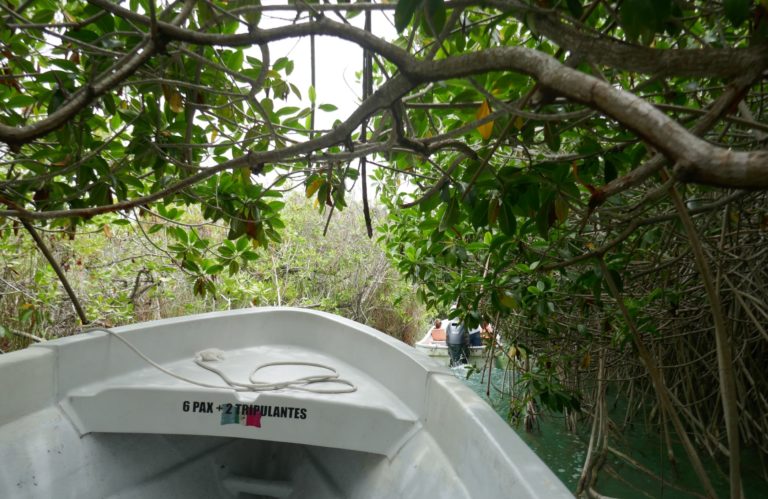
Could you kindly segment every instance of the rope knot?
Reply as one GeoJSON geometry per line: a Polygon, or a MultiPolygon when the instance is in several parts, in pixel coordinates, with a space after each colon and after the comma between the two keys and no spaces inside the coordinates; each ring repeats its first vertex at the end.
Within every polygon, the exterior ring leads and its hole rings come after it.
{"type": "Polygon", "coordinates": [[[199,360],[203,362],[212,362],[224,360],[225,358],[224,352],[222,350],[215,348],[211,348],[196,353],[195,357],[199,360]]]}

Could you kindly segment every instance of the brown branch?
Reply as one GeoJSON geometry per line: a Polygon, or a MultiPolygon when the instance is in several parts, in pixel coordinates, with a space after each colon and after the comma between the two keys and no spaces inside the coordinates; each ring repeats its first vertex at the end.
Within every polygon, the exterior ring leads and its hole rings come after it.
{"type": "Polygon", "coordinates": [[[661,371],[654,360],[652,355],[643,341],[640,332],[626,307],[624,300],[613,277],[603,259],[597,258],[604,279],[611,295],[614,299],[631,333],[631,337],[643,364],[648,372],[662,409],[667,412],[695,471],[708,497],[717,497],[708,476],[681,420],[677,411],[671,402],[669,389],[665,384],[661,371]]]}
{"type": "Polygon", "coordinates": [[[729,477],[731,498],[738,499],[743,497],[740,470],[740,443],[738,411],[737,403],[738,399],[734,372],[732,351],[721,300],[718,292],[696,228],[677,190],[673,186],[670,192],[672,200],[687,235],[694,257],[695,262],[704,286],[714,324],[718,367],[718,376],[729,450],[729,477]]]}
{"type": "MultiPolygon", "coordinates": [[[[360,160],[360,170],[362,185],[363,211],[367,234],[370,240],[373,235],[372,223],[368,198],[367,177],[367,156],[362,156],[360,160]]],[[[372,53],[368,50],[363,50],[363,69],[362,94],[364,100],[368,99],[373,92],[373,60],[372,53]]],[[[368,120],[366,117],[361,124],[360,141],[363,144],[367,142],[367,136],[368,120]]],[[[366,32],[371,33],[371,15],[370,11],[365,11],[365,24],[364,28],[366,32]]]]}
{"type": "MultiPolygon", "coordinates": [[[[672,50],[651,48],[630,44],[620,40],[596,34],[585,34],[576,29],[561,22],[556,14],[535,13],[528,19],[532,22],[533,30],[552,40],[561,47],[591,63],[631,72],[657,75],[724,78],[738,76],[756,67],[765,68],[768,64],[768,52],[765,47],[757,45],[746,48],[723,48],[677,49],[672,50]]],[[[508,2],[491,0],[489,3],[500,7],[508,2]]]]}
{"type": "MultiPolygon", "coordinates": [[[[498,47],[479,53],[456,56],[436,61],[418,61],[408,56],[408,75],[398,75],[385,83],[353,112],[347,120],[326,134],[314,139],[274,151],[252,151],[243,156],[206,169],[177,183],[164,191],[140,199],[102,207],[39,213],[13,211],[0,211],[0,216],[17,216],[26,218],[47,219],[65,216],[86,216],[128,208],[164,197],[224,170],[267,162],[274,162],[301,155],[343,142],[365,118],[381,108],[390,107],[397,118],[399,110],[395,104],[405,94],[419,84],[476,74],[494,70],[513,70],[533,76],[545,85],[576,101],[582,102],[618,120],[679,163],[678,169],[695,168],[709,176],[704,183],[699,175],[687,175],[686,181],[749,189],[768,188],[768,151],[737,152],[719,148],[693,136],[687,130],[649,103],[630,93],[614,88],[608,83],[567,67],[548,55],[522,47],[498,47]]],[[[428,147],[406,139],[409,147],[426,154],[430,153],[428,147]]]]}
{"type": "MultiPolygon", "coordinates": [[[[308,22],[268,29],[254,29],[247,33],[225,34],[207,33],[183,28],[171,23],[157,21],[159,32],[167,39],[197,45],[237,47],[268,43],[285,39],[314,35],[331,36],[358,44],[360,46],[386,58],[398,66],[410,60],[411,56],[404,50],[373,35],[353,26],[337,22],[325,17],[308,22]]],[[[108,0],[89,0],[89,2],[113,14],[145,26],[150,26],[151,20],[147,16],[136,13],[112,3],[108,0]]]]}
{"type": "MultiPolygon", "coordinates": [[[[224,40],[245,44],[265,42],[283,37],[316,34],[326,34],[353,41],[363,47],[387,57],[400,67],[402,73],[385,83],[342,124],[332,131],[316,139],[275,151],[254,152],[210,168],[177,184],[176,191],[223,170],[260,162],[284,159],[341,143],[367,117],[382,107],[390,107],[405,94],[420,84],[500,70],[519,72],[537,78],[542,85],[575,101],[584,103],[615,119],[639,135],[677,163],[676,173],[681,180],[725,187],[754,188],[768,188],[768,151],[736,152],[714,146],[693,136],[683,127],[640,97],[613,87],[608,83],[567,67],[548,55],[523,47],[496,47],[477,53],[461,55],[435,61],[420,61],[399,48],[358,29],[323,18],[309,23],[234,35],[214,35],[192,32],[158,21],[158,29],[165,38],[200,43],[220,43],[224,40]]],[[[12,127],[0,128],[0,141],[9,134],[16,140],[23,129],[30,138],[43,132],[31,129],[42,123],[49,123],[49,119],[19,130],[12,127]]],[[[104,0],[90,0],[95,4],[133,20],[148,18],[125,10],[104,0]]],[[[4,215],[46,218],[76,214],[78,210],[70,210],[65,215],[16,213],[4,215]]],[[[93,214],[123,208],[118,204],[99,208],[93,214]]],[[[114,79],[119,77],[114,75],[109,81],[100,81],[102,91],[114,79]]]]}
{"type": "MultiPolygon", "coordinates": [[[[733,81],[716,101],[710,107],[694,126],[690,132],[697,136],[704,136],[735,103],[743,99],[745,93],[759,76],[760,71],[754,68],[752,70],[733,81]]],[[[617,178],[600,188],[590,200],[590,207],[594,208],[605,202],[609,197],[639,184],[657,172],[667,164],[667,158],[661,154],[656,154],[652,158],[622,177],[617,178]]]]}
{"type": "Polygon", "coordinates": [[[423,83],[462,77],[494,70],[510,70],[533,76],[543,85],[575,101],[583,103],[618,121],[677,163],[676,176],[683,181],[725,187],[752,189],[768,189],[768,150],[739,152],[715,146],[694,136],[690,132],[645,100],[626,91],[615,88],[609,83],[567,67],[548,55],[522,47],[496,47],[482,52],[451,57],[438,61],[423,61],[407,65],[410,80],[423,83]]]}
{"type": "Polygon", "coordinates": [[[43,343],[47,341],[46,339],[32,334],[21,331],[17,331],[6,327],[5,330],[12,334],[22,337],[27,338],[39,343],[43,343]]]}
{"type": "MultiPolygon", "coordinates": [[[[532,120],[550,122],[557,122],[576,119],[581,119],[587,117],[595,111],[588,109],[570,112],[546,113],[538,113],[526,111],[513,107],[514,103],[506,102],[507,105],[501,110],[500,115],[506,114],[520,117],[532,120]]],[[[466,102],[428,102],[424,103],[418,102],[404,102],[405,108],[416,109],[442,109],[446,110],[465,109],[476,109],[483,103],[480,101],[470,101],[466,102]]],[[[478,125],[486,123],[494,118],[488,119],[476,120],[472,125],[478,125]]],[[[675,109],[680,110],[687,111],[688,108],[675,109]]],[[[694,108],[691,112],[697,112],[694,108]]]]}
{"type": "MultiPolygon", "coordinates": [[[[740,74],[755,66],[766,67],[768,63],[768,53],[761,46],[727,49],[681,49],[671,50],[647,48],[600,36],[582,34],[577,30],[562,23],[552,12],[529,6],[513,0],[485,0],[481,1],[450,2],[450,7],[466,7],[474,5],[492,6],[504,11],[511,11],[524,22],[531,20],[525,16],[532,16],[536,30],[554,41],[570,52],[577,53],[587,61],[633,72],[682,76],[699,76],[728,77],[740,74]]],[[[348,26],[349,30],[339,29],[345,25],[323,18],[314,23],[299,24],[267,30],[253,29],[251,33],[242,33],[231,35],[221,35],[197,32],[158,22],[158,27],[173,39],[195,44],[239,46],[313,34],[334,36],[359,43],[359,35],[352,32],[361,30],[348,26]],[[324,28],[335,24],[337,28],[327,32],[324,28]],[[311,30],[310,24],[316,24],[320,31],[311,30]]],[[[151,25],[148,17],[118,6],[106,0],[89,0],[89,2],[112,13],[146,26],[151,25]]],[[[365,44],[373,44],[368,48],[386,57],[403,51],[374,37],[366,37],[365,44]],[[384,52],[377,51],[376,47],[381,48],[384,52]]],[[[312,5],[311,10],[321,11],[330,7],[312,5]]],[[[311,9],[294,6],[290,10],[298,11],[311,9]]]]}
{"type": "Polygon", "coordinates": [[[22,218],[21,223],[31,236],[41,252],[49,263],[59,279],[75,309],[75,310],[84,326],[90,323],[80,303],[65,274],[53,255],[48,248],[45,243],[32,224],[22,218]]]}
{"type": "Polygon", "coordinates": [[[429,188],[416,200],[400,204],[399,207],[404,209],[412,207],[420,204],[437,192],[451,179],[451,175],[453,172],[467,156],[463,154],[460,154],[454,159],[438,181],[429,188]]]}
{"type": "MultiPolygon", "coordinates": [[[[64,272],[33,225],[28,220],[20,219],[20,221],[32,238],[56,274],[70,299],[83,325],[88,324],[89,322],[85,313],[64,272]]],[[[18,205],[4,196],[0,196],[0,201],[12,208],[19,209],[18,205]]]]}

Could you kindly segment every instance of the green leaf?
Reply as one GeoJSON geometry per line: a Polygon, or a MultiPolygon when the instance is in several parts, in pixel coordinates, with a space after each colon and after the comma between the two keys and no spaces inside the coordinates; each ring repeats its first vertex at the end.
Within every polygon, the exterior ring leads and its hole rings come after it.
{"type": "Polygon", "coordinates": [[[549,231],[553,221],[556,217],[554,210],[554,200],[552,196],[549,196],[542,205],[536,215],[536,227],[542,238],[547,239],[549,231]]]}
{"type": "Polygon", "coordinates": [[[506,292],[504,292],[499,295],[499,301],[503,307],[507,308],[512,310],[517,309],[518,305],[516,300],[511,295],[506,292]]]}
{"type": "Polygon", "coordinates": [[[102,101],[105,109],[108,113],[113,115],[117,113],[117,109],[114,96],[111,94],[106,94],[102,97],[102,101]]]}
{"type": "Polygon", "coordinates": [[[183,228],[179,227],[175,227],[174,234],[174,235],[182,244],[187,245],[189,242],[189,238],[187,233],[183,228]]]}
{"type": "Polygon", "coordinates": [[[456,223],[458,219],[459,213],[459,205],[457,197],[453,197],[448,204],[439,225],[439,231],[443,232],[456,223]]]}
{"type": "Polygon", "coordinates": [[[27,95],[20,95],[16,94],[5,102],[4,105],[9,108],[22,108],[30,106],[35,104],[39,101],[35,97],[27,95]]]}
{"type": "Polygon", "coordinates": [[[482,242],[477,241],[467,244],[466,249],[466,250],[473,253],[474,253],[478,251],[482,251],[487,249],[487,245],[482,242]]]}
{"type": "Polygon", "coordinates": [[[242,252],[247,249],[248,245],[248,239],[244,237],[240,237],[236,242],[236,248],[238,252],[242,252]]]}
{"type": "Polygon", "coordinates": [[[439,206],[441,199],[439,192],[434,192],[427,198],[423,199],[419,205],[420,210],[425,213],[430,212],[439,206]]]}
{"type": "Polygon", "coordinates": [[[83,42],[90,43],[95,42],[100,36],[92,30],[84,29],[74,29],[66,32],[67,36],[83,42]]]}
{"type": "Polygon", "coordinates": [[[287,71],[292,61],[286,57],[279,57],[275,62],[271,68],[275,71],[279,71],[284,69],[287,71]]]}
{"type": "Polygon", "coordinates": [[[74,63],[68,60],[64,59],[55,59],[50,61],[50,63],[63,69],[70,72],[76,72],[79,70],[78,66],[74,63]]]}
{"type": "MultiPolygon", "coordinates": [[[[613,269],[609,269],[609,273],[615,284],[619,292],[623,292],[624,288],[624,283],[620,273],[617,270],[613,269]]],[[[606,284],[606,289],[608,289],[607,286],[606,284]]]]}
{"type": "Polygon", "coordinates": [[[650,44],[655,33],[663,31],[664,25],[671,13],[671,0],[624,0],[620,8],[620,22],[629,39],[634,41],[640,39],[646,44],[650,44]]]}
{"type": "Polygon", "coordinates": [[[314,86],[310,84],[308,91],[308,95],[310,102],[315,103],[316,99],[316,91],[314,86]]]}
{"type": "Polygon", "coordinates": [[[23,323],[29,322],[31,318],[34,313],[34,308],[25,308],[19,315],[19,321],[23,323]]]}
{"type": "Polygon", "coordinates": [[[198,264],[193,261],[188,259],[184,259],[182,262],[182,266],[188,270],[195,273],[200,273],[200,269],[198,265],[198,264]]]}
{"type": "MultiPolygon", "coordinates": [[[[46,24],[52,22],[55,15],[55,11],[51,9],[45,8],[35,12],[31,20],[36,23],[46,24]]],[[[45,2],[39,2],[44,3],[45,2]]]]}
{"type": "Polygon", "coordinates": [[[410,23],[415,12],[424,0],[399,0],[395,10],[395,26],[398,33],[402,32],[410,23]]]}
{"type": "Polygon", "coordinates": [[[210,275],[220,273],[224,268],[224,266],[220,264],[212,264],[214,265],[210,265],[205,268],[205,272],[210,275]]]}
{"type": "Polygon", "coordinates": [[[258,254],[255,252],[248,250],[250,251],[245,251],[241,254],[241,258],[245,261],[254,261],[258,259],[258,254]]]}
{"type": "Polygon", "coordinates": [[[240,270],[240,266],[238,262],[234,260],[230,262],[228,271],[229,271],[230,276],[235,274],[240,270]]]}
{"type": "Polygon", "coordinates": [[[501,206],[498,219],[499,223],[499,227],[505,235],[512,237],[516,234],[516,218],[513,212],[513,207],[511,202],[504,202],[501,206]]]}
{"type": "Polygon", "coordinates": [[[245,224],[240,219],[233,218],[229,223],[229,231],[227,234],[227,239],[231,239],[234,240],[240,238],[245,232],[245,224]]]}
{"type": "Polygon", "coordinates": [[[48,103],[48,113],[49,115],[53,113],[66,101],[66,97],[64,93],[59,89],[52,94],[50,99],[48,103]]]}
{"type": "MultiPolygon", "coordinates": [[[[275,111],[275,115],[278,116],[290,115],[295,113],[299,111],[301,109],[298,107],[292,106],[288,106],[279,109],[275,111]]],[[[259,131],[255,132],[256,133],[259,131]]]]}
{"type": "Polygon", "coordinates": [[[577,19],[581,18],[583,12],[583,8],[580,0],[567,0],[567,6],[569,10],[573,17],[577,19]]]}
{"type": "Polygon", "coordinates": [[[446,10],[444,0],[425,0],[424,8],[423,10],[424,14],[422,18],[422,26],[425,32],[434,37],[438,36],[444,27],[446,19],[446,10]]]}
{"type": "MultiPolygon", "coordinates": [[[[248,11],[240,14],[240,16],[248,23],[250,28],[254,28],[258,26],[261,18],[261,11],[248,11]]],[[[228,5],[230,9],[255,5],[261,5],[260,0],[230,0],[228,5]]]]}
{"type": "Polygon", "coordinates": [[[741,26],[749,17],[751,12],[751,8],[752,0],[724,0],[723,3],[725,17],[737,28],[741,26]]]}
{"type": "Polygon", "coordinates": [[[471,221],[472,225],[476,228],[484,227],[487,223],[488,219],[489,201],[486,199],[480,199],[476,204],[472,212],[471,217],[471,221]]]}

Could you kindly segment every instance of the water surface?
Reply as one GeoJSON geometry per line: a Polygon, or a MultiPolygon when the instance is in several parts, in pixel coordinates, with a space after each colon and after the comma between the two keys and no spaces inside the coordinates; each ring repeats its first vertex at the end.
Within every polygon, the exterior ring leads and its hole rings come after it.
{"type": "MultiPolygon", "coordinates": [[[[646,428],[643,422],[636,422],[632,426],[617,431],[610,441],[610,446],[625,454],[655,475],[651,476],[639,470],[622,459],[610,454],[596,485],[596,490],[602,494],[613,497],[632,499],[637,498],[694,498],[703,496],[703,492],[681,446],[674,445],[678,464],[674,467],[669,463],[658,427],[646,428]]],[[[575,492],[586,455],[586,450],[591,428],[582,423],[575,434],[567,431],[562,417],[555,414],[543,414],[533,432],[526,432],[522,424],[512,426],[517,433],[552,470],[571,491],[575,492]]],[[[768,483],[763,479],[758,454],[747,449],[742,459],[744,469],[742,474],[746,498],[768,497],[768,483]]],[[[509,401],[491,387],[491,397],[487,398],[487,375],[483,382],[481,373],[474,373],[467,379],[465,369],[455,368],[454,374],[465,381],[470,387],[491,405],[502,418],[508,419],[509,401]]],[[[705,462],[705,468],[719,495],[726,498],[729,494],[726,463],[717,464],[710,460],[705,462]]],[[[620,400],[611,405],[613,421],[622,422],[625,414],[620,400]]],[[[502,386],[503,370],[495,368],[492,373],[492,384],[502,386]]]]}

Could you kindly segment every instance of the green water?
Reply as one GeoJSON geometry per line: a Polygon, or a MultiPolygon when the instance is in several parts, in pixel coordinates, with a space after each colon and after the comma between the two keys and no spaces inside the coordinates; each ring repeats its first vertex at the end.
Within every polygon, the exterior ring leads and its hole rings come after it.
{"type": "MultiPolygon", "coordinates": [[[[656,476],[652,477],[610,453],[595,488],[603,495],[620,498],[694,498],[703,496],[703,492],[682,448],[674,446],[678,463],[674,469],[666,457],[666,451],[658,428],[647,428],[642,424],[635,424],[610,439],[610,446],[629,456],[656,476]]],[[[583,424],[575,434],[567,431],[561,416],[550,414],[544,414],[533,432],[526,432],[522,424],[514,428],[517,433],[552,470],[571,491],[575,492],[582,467],[584,463],[590,428],[583,424]]],[[[758,454],[746,450],[742,459],[745,496],[749,498],[768,497],[768,483],[763,479],[758,454]]],[[[502,418],[507,419],[508,402],[491,388],[491,398],[486,397],[487,379],[481,384],[481,373],[475,373],[465,380],[465,371],[456,368],[453,372],[491,405],[502,418]]],[[[727,462],[719,467],[713,462],[705,462],[705,468],[719,496],[728,497],[728,480],[721,470],[727,470],[727,462]]],[[[502,385],[503,370],[494,369],[492,380],[497,387],[502,385]]],[[[614,421],[622,421],[624,413],[619,406],[612,413],[614,421]]]]}

